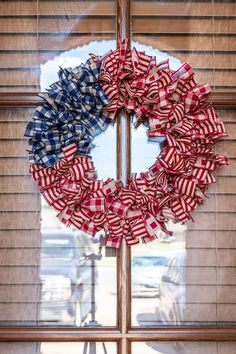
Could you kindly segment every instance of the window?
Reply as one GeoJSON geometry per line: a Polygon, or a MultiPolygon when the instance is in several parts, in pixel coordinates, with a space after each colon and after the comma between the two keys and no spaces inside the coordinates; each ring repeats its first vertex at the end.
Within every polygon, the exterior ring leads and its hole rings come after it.
{"type": "MultiPolygon", "coordinates": [[[[236,97],[235,90],[235,3],[230,1],[116,1],[92,1],[8,0],[0,2],[1,15],[0,48],[0,230],[0,338],[0,354],[44,354],[89,352],[106,353],[200,353],[206,351],[213,354],[233,353],[235,349],[236,325],[236,278],[235,197],[236,193],[235,114],[236,97]],[[173,68],[177,68],[185,60],[194,66],[199,81],[208,82],[213,86],[212,100],[226,125],[229,137],[218,144],[217,149],[231,158],[230,166],[217,171],[218,183],[209,190],[210,200],[196,212],[196,222],[184,225],[173,225],[174,235],[171,239],[162,234],[156,242],[130,249],[124,245],[117,253],[109,249],[100,248],[102,233],[92,242],[90,238],[72,229],[65,230],[56,222],[55,213],[42,202],[29,175],[26,154],[26,143],[23,137],[25,126],[40,101],[36,94],[55,81],[58,66],[78,65],[90,52],[101,53],[115,47],[122,37],[129,36],[132,27],[133,45],[155,55],[161,60],[168,57],[173,68]]],[[[145,142],[145,130],[130,128],[130,117],[123,113],[117,120],[117,125],[97,138],[93,158],[102,177],[119,176],[125,181],[128,173],[141,171],[151,164],[162,147],[145,142]],[[109,168],[103,164],[103,160],[109,161],[109,168]]]]}

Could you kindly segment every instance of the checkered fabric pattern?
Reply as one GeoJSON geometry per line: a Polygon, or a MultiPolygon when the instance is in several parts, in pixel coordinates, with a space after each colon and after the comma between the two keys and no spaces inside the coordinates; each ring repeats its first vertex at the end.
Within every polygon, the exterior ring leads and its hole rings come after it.
{"type": "Polygon", "coordinates": [[[37,108],[32,119],[28,124],[26,128],[25,135],[29,140],[29,145],[28,149],[30,162],[48,167],[57,162],[63,155],[61,149],[66,146],[76,142],[78,154],[84,155],[88,155],[93,147],[93,139],[108,127],[109,121],[107,114],[103,113],[102,108],[108,103],[108,99],[98,82],[98,78],[101,64],[90,59],[85,63],[74,69],[59,69],[59,81],[54,83],[43,97],[45,101],[44,105],[37,108]]]}
{"type": "Polygon", "coordinates": [[[87,209],[92,210],[90,211],[98,213],[100,212],[104,212],[105,210],[105,202],[104,198],[100,198],[96,197],[98,198],[92,198],[83,202],[82,206],[87,209]]]}

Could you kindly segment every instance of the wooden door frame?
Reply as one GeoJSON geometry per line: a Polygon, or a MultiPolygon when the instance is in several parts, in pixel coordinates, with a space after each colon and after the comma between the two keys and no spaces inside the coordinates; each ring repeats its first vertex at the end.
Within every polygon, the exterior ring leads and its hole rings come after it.
{"type": "MultiPolygon", "coordinates": [[[[182,327],[132,328],[131,323],[131,276],[130,251],[124,243],[117,256],[117,290],[117,312],[118,316],[117,323],[117,327],[88,328],[54,327],[0,327],[0,341],[19,342],[40,342],[44,341],[49,342],[92,341],[113,341],[117,342],[118,348],[118,352],[124,354],[131,353],[131,345],[132,341],[236,341],[236,327],[182,327]]],[[[126,179],[130,172],[130,121],[123,112],[118,118],[117,123],[117,175],[119,178],[126,179]],[[122,136],[126,135],[126,146],[128,150],[122,152],[122,136]],[[122,175],[122,168],[125,172],[126,176],[122,175]]],[[[0,108],[26,108],[35,107],[43,102],[36,92],[28,93],[8,92],[10,93],[0,93],[0,108]]],[[[117,0],[117,41],[118,45],[124,37],[130,37],[131,25],[131,21],[130,0],[117,0]]],[[[213,105],[219,107],[228,108],[236,105],[236,92],[214,92],[210,96],[213,105]]]]}

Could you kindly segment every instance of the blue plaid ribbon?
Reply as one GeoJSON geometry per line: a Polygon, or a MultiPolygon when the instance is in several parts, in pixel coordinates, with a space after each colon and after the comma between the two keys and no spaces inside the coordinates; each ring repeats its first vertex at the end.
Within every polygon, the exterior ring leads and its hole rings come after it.
{"type": "Polygon", "coordinates": [[[36,164],[48,167],[57,162],[63,156],[61,148],[75,142],[77,146],[77,154],[84,155],[89,155],[94,145],[92,143],[95,137],[107,129],[109,122],[108,116],[102,112],[103,107],[108,104],[109,101],[98,81],[100,69],[100,62],[94,62],[91,57],[87,62],[73,69],[69,68],[66,69],[60,68],[58,75],[60,80],[52,84],[46,94],[40,95],[46,102],[41,106],[37,107],[32,119],[27,125],[25,135],[29,141],[29,145],[28,149],[30,162],[36,164]]]}

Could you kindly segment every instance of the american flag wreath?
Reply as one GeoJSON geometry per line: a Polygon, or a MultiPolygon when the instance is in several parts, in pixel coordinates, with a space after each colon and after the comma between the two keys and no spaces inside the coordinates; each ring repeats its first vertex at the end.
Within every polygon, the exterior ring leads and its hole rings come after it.
{"type": "Polygon", "coordinates": [[[212,173],[218,166],[228,164],[228,158],[215,152],[214,147],[217,140],[227,135],[223,124],[206,98],[211,87],[198,84],[191,66],[185,62],[177,71],[170,70],[168,61],[157,63],[156,58],[130,48],[128,38],[121,43],[119,48],[101,57],[93,55],[85,63],[73,69],[59,69],[59,80],[51,85],[47,93],[41,95],[45,102],[36,109],[31,121],[27,125],[25,135],[28,139],[28,147],[31,175],[38,185],[39,190],[50,206],[57,210],[59,220],[66,225],[71,225],[93,236],[102,229],[106,231],[106,246],[119,248],[124,238],[129,246],[156,239],[160,230],[169,235],[173,234],[168,228],[168,220],[182,223],[192,218],[191,213],[199,204],[203,204],[207,187],[217,181],[212,173]],[[166,144],[154,163],[146,172],[141,172],[140,176],[131,175],[126,185],[113,179],[98,180],[93,162],[90,156],[94,138],[113,124],[121,107],[137,118],[138,124],[145,124],[149,141],[165,137],[166,144]]]}

